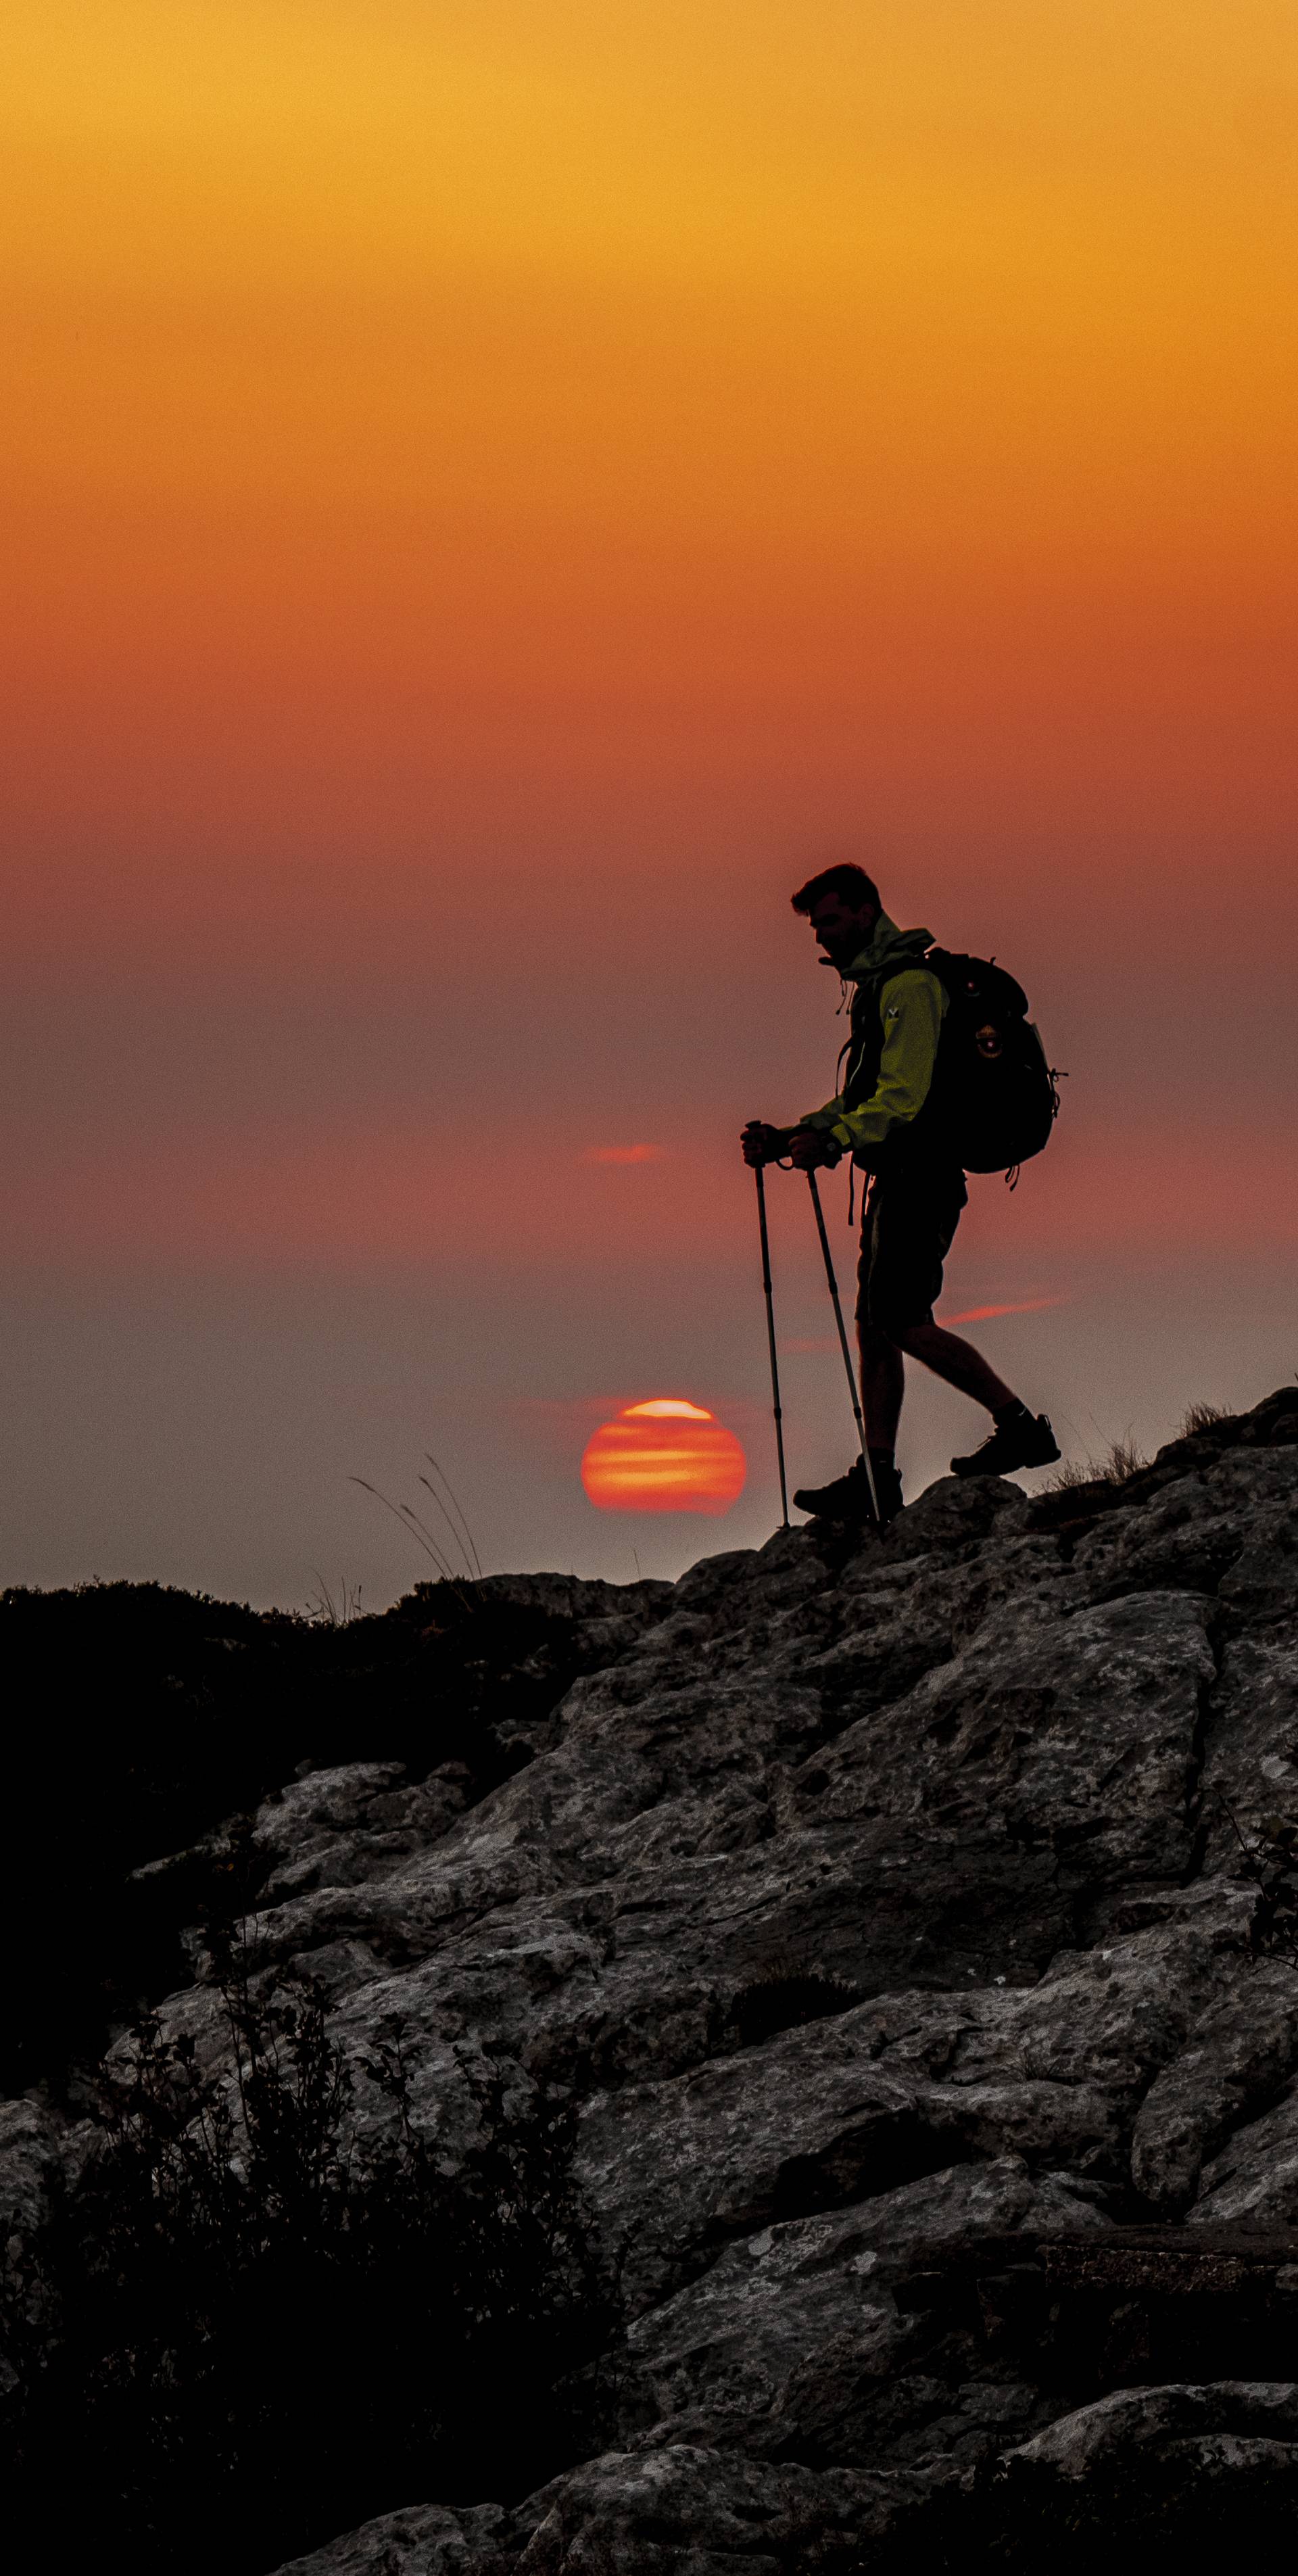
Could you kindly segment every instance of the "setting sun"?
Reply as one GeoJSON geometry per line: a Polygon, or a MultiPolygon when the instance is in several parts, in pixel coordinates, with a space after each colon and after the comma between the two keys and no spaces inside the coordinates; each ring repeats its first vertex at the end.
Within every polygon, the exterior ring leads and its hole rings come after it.
{"type": "Polygon", "coordinates": [[[746,1463],[741,1442],[706,1409],[681,1398],[661,1398],[633,1404],[597,1430],[586,1447],[581,1464],[582,1481],[589,1500],[600,1510],[690,1513],[721,1517],[744,1490],[746,1463]]]}

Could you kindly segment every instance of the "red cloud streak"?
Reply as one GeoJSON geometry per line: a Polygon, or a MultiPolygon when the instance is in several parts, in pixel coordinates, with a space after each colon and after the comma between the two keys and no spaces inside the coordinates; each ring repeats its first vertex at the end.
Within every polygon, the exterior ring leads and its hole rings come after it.
{"type": "Polygon", "coordinates": [[[1007,1315],[1040,1311],[1072,1302],[1065,1296],[1053,1296],[1023,1301],[980,1305],[940,1319],[948,1326],[991,1319],[1007,1315]]]}
{"type": "Polygon", "coordinates": [[[627,1145],[592,1146],[585,1149],[580,1158],[585,1164],[638,1165],[662,1162],[666,1157],[666,1148],[656,1144],[638,1143],[627,1145]]]}

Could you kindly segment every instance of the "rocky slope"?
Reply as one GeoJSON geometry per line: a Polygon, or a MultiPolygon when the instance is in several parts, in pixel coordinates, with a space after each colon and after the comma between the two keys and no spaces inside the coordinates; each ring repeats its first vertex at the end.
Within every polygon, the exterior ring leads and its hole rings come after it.
{"type": "MultiPolygon", "coordinates": [[[[258,1957],[322,1979],[367,2112],[366,2057],[398,2014],[412,2059],[414,2112],[453,2152],[473,2123],[473,2062],[579,2093],[578,2175],[594,2228],[623,2280],[627,2329],[602,2366],[603,2449],[520,2506],[418,2497],[294,2565],[295,2576],[595,2576],[715,2576],[884,2565],[906,2553],[1027,2565],[1039,2533],[1086,2553],[1147,2510],[1298,2531],[1298,1967],[1289,1960],[1285,1821],[1298,1818],[1298,1389],[1173,1444],[1134,1478],[1029,1499],[1011,1484],[939,1482],[879,1542],[806,1527],[625,1595],[556,1578],[493,1579],[479,1595],[488,1617],[539,1604],[582,1629],[577,1681],[528,1727],[517,1770],[465,1807],[462,1763],[415,1780],[396,1758],[310,1770],[260,1807],[254,1829],[258,1957]]],[[[70,2132],[34,2095],[0,2108],[0,2166],[11,2211],[29,2213],[70,2132]]],[[[163,2018],[214,2061],[226,2042],[212,1987],[200,1981],[168,1998],[163,2018]]]]}

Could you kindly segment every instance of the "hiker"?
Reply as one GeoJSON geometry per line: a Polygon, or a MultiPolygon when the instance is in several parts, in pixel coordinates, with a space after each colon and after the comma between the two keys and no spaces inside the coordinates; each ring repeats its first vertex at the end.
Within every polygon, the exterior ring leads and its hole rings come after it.
{"type": "MultiPolygon", "coordinates": [[[[847,862],[823,869],[792,896],[793,910],[808,920],[827,962],[853,990],[845,1076],[837,1096],[786,1131],[754,1120],[741,1137],[744,1161],[753,1168],[787,1157],[800,1172],[834,1167],[846,1151],[872,1177],[863,1210],[856,1314],[866,1440],[882,1526],[903,1508],[895,1448],[903,1395],[905,1355],[918,1360],[991,1414],[993,1429],[977,1449],[950,1462],[956,1476],[999,1475],[1051,1463],[1061,1455],[1047,1417],[1033,1414],[973,1346],[935,1322],[933,1310],[967,1191],[941,1083],[934,1085],[949,1007],[948,988],[924,961],[934,942],[927,930],[901,931],[882,909],[877,887],[861,867],[847,862]]],[[[871,1521],[870,1480],[860,1460],[825,1487],[796,1490],[793,1502],[806,1513],[842,1521],[871,1521]]]]}

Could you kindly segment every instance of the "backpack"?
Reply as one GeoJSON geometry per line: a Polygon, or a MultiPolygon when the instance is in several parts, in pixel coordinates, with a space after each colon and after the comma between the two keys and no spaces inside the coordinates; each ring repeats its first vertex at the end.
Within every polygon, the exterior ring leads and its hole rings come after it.
{"type": "Polygon", "coordinates": [[[919,961],[941,981],[948,999],[932,1089],[924,1110],[943,1128],[963,1169],[976,1173],[1004,1172],[1017,1176],[1017,1166],[1045,1148],[1059,1109],[1056,1070],[1049,1066],[1038,1031],[1027,1016],[1028,1000],[1017,980],[995,962],[934,947],[919,961]]]}

